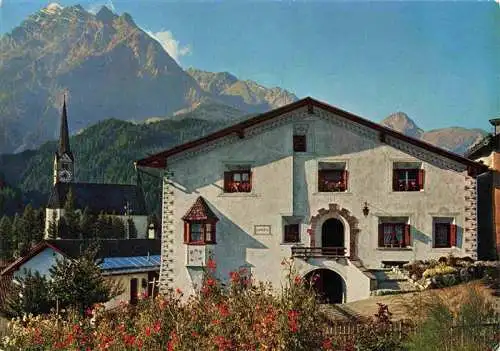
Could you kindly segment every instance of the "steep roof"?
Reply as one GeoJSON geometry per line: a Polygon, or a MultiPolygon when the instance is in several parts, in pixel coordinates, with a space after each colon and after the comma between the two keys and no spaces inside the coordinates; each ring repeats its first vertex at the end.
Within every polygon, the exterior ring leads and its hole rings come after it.
{"type": "Polygon", "coordinates": [[[217,216],[213,212],[209,207],[203,197],[199,196],[195,202],[192,206],[182,218],[183,220],[192,221],[196,221],[205,220],[209,219],[218,220],[217,216]]]}
{"type": "Polygon", "coordinates": [[[66,153],[72,160],[74,159],[70,149],[69,136],[69,131],[67,117],[67,112],[66,101],[64,97],[63,108],[61,115],[60,131],[59,142],[58,155],[61,156],[66,153]]]}
{"type": "Polygon", "coordinates": [[[48,208],[52,209],[63,208],[66,201],[67,195],[70,189],[73,191],[73,195],[75,199],[75,208],[82,209],[88,207],[91,212],[96,213],[103,212],[109,214],[113,213],[123,215],[127,204],[131,215],[147,215],[146,206],[142,190],[137,185],[113,184],[85,183],[56,183],[53,187],[48,203],[48,208]]]}
{"type": "Polygon", "coordinates": [[[382,138],[387,135],[404,141],[411,144],[465,165],[473,173],[480,173],[488,170],[485,166],[454,153],[448,151],[423,141],[410,137],[346,111],[314,99],[310,97],[305,98],[284,106],[259,115],[196,140],[179,145],[172,148],[150,156],[135,162],[137,166],[156,168],[165,168],[168,157],[172,156],[177,154],[229,135],[236,134],[244,139],[245,129],[277,118],[282,115],[303,107],[308,107],[311,111],[314,107],[319,108],[351,121],[370,128],[380,132],[382,138]]]}
{"type": "Polygon", "coordinates": [[[51,248],[66,258],[75,258],[80,256],[84,253],[86,249],[92,245],[97,244],[98,249],[97,258],[124,257],[134,257],[161,255],[161,239],[106,239],[96,241],[94,240],[70,239],[60,239],[58,240],[46,240],[41,242],[35,246],[25,255],[14,261],[1,272],[1,276],[9,274],[18,269],[23,264],[47,248],[51,248]]]}

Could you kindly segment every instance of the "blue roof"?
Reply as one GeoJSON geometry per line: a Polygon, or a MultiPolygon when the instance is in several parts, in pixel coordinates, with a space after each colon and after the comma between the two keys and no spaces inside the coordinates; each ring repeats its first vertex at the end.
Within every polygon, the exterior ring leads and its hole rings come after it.
{"type": "Polygon", "coordinates": [[[151,255],[149,256],[143,256],[121,257],[104,257],[99,265],[102,270],[106,273],[120,271],[143,271],[154,270],[159,269],[161,261],[161,255],[151,255]]]}

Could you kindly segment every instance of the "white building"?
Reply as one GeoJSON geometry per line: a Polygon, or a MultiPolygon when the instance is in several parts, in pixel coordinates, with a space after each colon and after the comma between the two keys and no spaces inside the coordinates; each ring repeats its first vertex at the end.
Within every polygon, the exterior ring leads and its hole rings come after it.
{"type": "Polygon", "coordinates": [[[162,268],[160,276],[160,289],[177,288],[194,293],[200,285],[204,267],[210,255],[217,261],[217,275],[226,280],[229,273],[243,267],[248,268],[254,279],[271,282],[277,289],[283,284],[284,273],[281,263],[283,259],[292,257],[300,275],[307,277],[314,271],[319,275],[317,286],[331,302],[347,302],[366,298],[377,285],[376,277],[369,271],[385,264],[409,262],[418,259],[436,258],[448,254],[477,257],[476,175],[486,170],[482,165],[416,139],[411,138],[367,120],[310,98],[305,99],[260,115],[210,135],[138,161],[137,166],[163,169],[164,175],[162,222],[162,268]]]}

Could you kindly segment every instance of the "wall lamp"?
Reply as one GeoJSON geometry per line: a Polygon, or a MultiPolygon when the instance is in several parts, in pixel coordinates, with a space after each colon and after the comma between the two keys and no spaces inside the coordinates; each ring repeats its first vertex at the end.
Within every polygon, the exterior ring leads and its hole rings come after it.
{"type": "Polygon", "coordinates": [[[362,210],[364,216],[367,217],[369,214],[369,210],[370,212],[368,205],[368,204],[365,200],[364,205],[364,206],[362,210]]]}

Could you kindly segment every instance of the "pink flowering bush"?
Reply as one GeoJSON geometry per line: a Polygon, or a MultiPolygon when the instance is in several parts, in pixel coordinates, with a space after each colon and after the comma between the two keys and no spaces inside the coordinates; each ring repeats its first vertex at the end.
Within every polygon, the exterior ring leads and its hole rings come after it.
{"type": "Polygon", "coordinates": [[[318,310],[317,301],[313,292],[295,275],[289,262],[284,263],[288,270],[288,282],[279,295],[272,291],[269,284],[252,282],[244,270],[231,273],[228,286],[224,287],[215,277],[216,265],[211,259],[199,294],[184,299],[182,290],[177,289],[165,295],[154,298],[142,297],[135,307],[126,303],[106,312],[101,304],[87,310],[85,315],[70,311],[60,315],[50,314],[43,316],[27,316],[13,320],[10,326],[10,335],[4,338],[2,349],[8,350],[189,350],[351,350],[349,345],[341,345],[325,334],[327,322],[318,310]]]}

